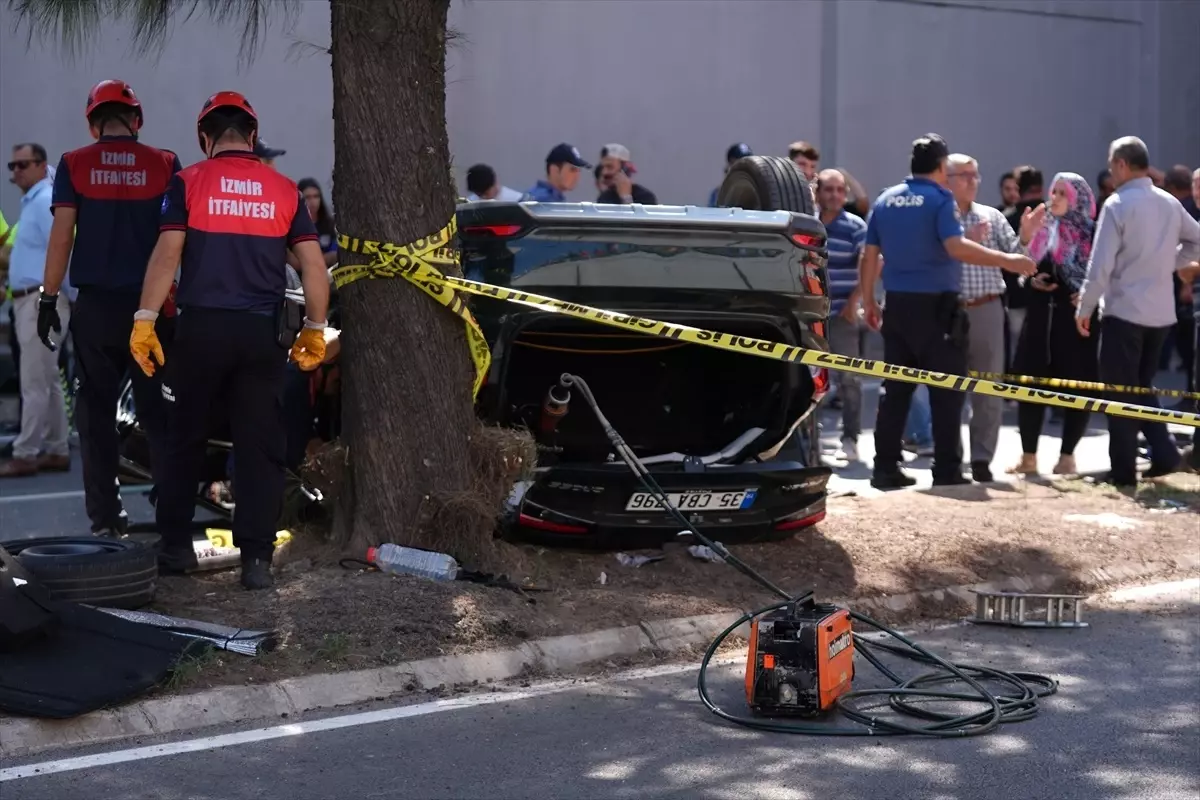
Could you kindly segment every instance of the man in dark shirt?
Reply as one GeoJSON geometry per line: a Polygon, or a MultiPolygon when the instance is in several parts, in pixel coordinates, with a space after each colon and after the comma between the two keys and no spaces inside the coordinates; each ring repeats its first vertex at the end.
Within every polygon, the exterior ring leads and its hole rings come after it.
{"type": "MultiPolygon", "coordinates": [[[[1032,274],[1036,267],[1027,256],[993,251],[965,238],[952,194],[946,187],[949,150],[944,139],[929,133],[913,142],[910,177],[903,183],[885,190],[876,201],[868,219],[859,291],[867,325],[882,332],[886,363],[962,376],[967,369],[968,319],[960,297],[963,273],[962,262],[1032,274]],[[882,313],[874,295],[882,258],[886,311],[882,313]]],[[[888,379],[879,405],[875,433],[876,454],[871,486],[883,490],[912,486],[916,481],[901,471],[901,442],[915,384],[888,379]]],[[[930,389],[935,444],[933,485],[954,485],[970,482],[962,473],[961,417],[965,395],[950,389],[930,389]]]]}
{"type": "Polygon", "coordinates": [[[1001,203],[995,207],[1003,213],[1008,214],[1020,199],[1020,195],[1017,181],[1015,171],[1010,171],[1005,173],[1000,177],[999,186],[1001,197],[1001,203]]]}
{"type": "MultiPolygon", "coordinates": [[[[1020,284],[1017,274],[1005,271],[1003,277],[1005,282],[1006,320],[1006,364],[1011,365],[1016,343],[1023,326],[1029,295],[1032,290],[1020,284]]],[[[1020,198],[1011,208],[1005,211],[1005,217],[1014,231],[1019,234],[1021,219],[1026,210],[1035,208],[1044,202],[1044,180],[1042,172],[1036,167],[1025,165],[1015,169],[1014,173],[1020,198]]]]}
{"type": "Polygon", "coordinates": [[[601,173],[608,186],[599,196],[596,202],[604,204],[627,204],[634,203],[656,205],[658,201],[654,193],[639,184],[633,182],[632,177],[638,171],[633,163],[628,148],[619,144],[608,144],[601,151],[601,173]]]}
{"type": "MultiPolygon", "coordinates": [[[[119,445],[114,416],[123,381],[130,374],[139,425],[146,433],[151,449],[151,467],[156,483],[164,464],[165,411],[160,382],[133,369],[127,345],[147,264],[157,240],[161,202],[170,180],[181,168],[177,155],[139,142],[144,112],[131,87],[122,81],[105,80],[91,89],[85,113],[94,143],[64,154],[55,175],[52,202],[54,215],[43,285],[44,298],[57,297],[70,264],[71,284],[79,289],[71,325],[78,381],[76,415],[83,466],[85,504],[94,534],[110,536],[123,534],[128,520],[118,492],[119,445]]],[[[169,340],[167,319],[159,323],[159,332],[169,340]]],[[[53,314],[53,305],[44,305],[47,314],[53,314]]]]}
{"type": "Polygon", "coordinates": [[[161,391],[171,406],[165,477],[162,482],[155,516],[161,538],[160,569],[183,572],[195,565],[190,533],[210,411],[222,400],[238,412],[230,415],[238,491],[232,538],[242,560],[241,584],[249,590],[271,587],[270,563],[284,488],[285,431],[280,400],[287,351],[302,370],[314,370],[324,357],[328,302],[328,278],[315,227],[296,184],[260,161],[252,152],[258,125],[256,112],[241,94],[219,91],[205,103],[197,121],[198,139],[206,159],[173,176],[160,206],[160,234],[150,259],[128,348],[147,377],[165,365],[169,373],[161,391]],[[277,322],[287,283],[284,263],[290,249],[300,264],[307,318],[298,337],[282,333],[277,322]],[[178,291],[181,323],[168,367],[152,327],[172,284],[177,264],[180,272],[178,291]]]}
{"type": "Polygon", "coordinates": [[[554,147],[546,157],[546,171],[545,178],[540,180],[524,194],[522,200],[541,202],[565,202],[565,193],[574,189],[578,181],[580,169],[591,169],[592,165],[583,159],[577,148],[567,143],[561,143],[554,147]]]}

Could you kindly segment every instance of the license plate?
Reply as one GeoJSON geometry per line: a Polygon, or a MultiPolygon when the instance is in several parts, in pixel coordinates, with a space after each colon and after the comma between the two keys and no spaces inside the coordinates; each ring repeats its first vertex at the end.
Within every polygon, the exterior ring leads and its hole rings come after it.
{"type": "MultiPolygon", "coordinates": [[[[672,504],[681,511],[743,510],[750,507],[754,501],[757,493],[757,489],[719,490],[715,491],[695,490],[665,493],[672,504]]],[[[632,495],[626,506],[626,511],[659,510],[661,506],[652,494],[644,491],[632,495]]]]}

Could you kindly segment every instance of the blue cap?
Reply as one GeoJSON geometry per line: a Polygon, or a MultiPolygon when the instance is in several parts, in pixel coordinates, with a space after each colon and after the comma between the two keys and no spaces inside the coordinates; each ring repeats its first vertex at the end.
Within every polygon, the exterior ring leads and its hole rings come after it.
{"type": "Polygon", "coordinates": [[[273,159],[285,155],[287,151],[283,149],[272,148],[268,143],[260,138],[258,138],[253,149],[254,155],[262,159],[273,159]]]}
{"type": "Polygon", "coordinates": [[[582,169],[591,169],[592,165],[583,159],[578,149],[572,145],[565,143],[560,143],[552,149],[546,158],[546,165],[560,165],[566,163],[571,164],[582,169]]]}
{"type": "Polygon", "coordinates": [[[727,163],[731,163],[741,158],[754,155],[751,149],[746,143],[736,143],[727,149],[727,163]]]}

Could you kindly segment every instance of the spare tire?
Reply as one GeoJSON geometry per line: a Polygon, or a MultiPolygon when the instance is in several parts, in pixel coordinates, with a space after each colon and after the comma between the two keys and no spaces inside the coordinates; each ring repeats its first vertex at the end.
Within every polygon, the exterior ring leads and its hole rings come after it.
{"type": "Polygon", "coordinates": [[[140,608],[153,600],[158,574],[156,541],[117,540],[98,537],[48,537],[6,542],[2,546],[57,600],[126,609],[140,608]]]}
{"type": "Polygon", "coordinates": [[[783,210],[809,215],[815,215],[815,203],[808,180],[793,161],[787,158],[772,156],[748,156],[740,159],[731,166],[718,191],[717,205],[723,207],[768,211],[783,210]]]}

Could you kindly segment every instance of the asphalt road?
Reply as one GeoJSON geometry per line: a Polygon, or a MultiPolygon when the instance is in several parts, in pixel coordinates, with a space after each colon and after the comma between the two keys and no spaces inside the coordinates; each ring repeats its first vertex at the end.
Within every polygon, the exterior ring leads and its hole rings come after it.
{"type": "MultiPolygon", "coordinates": [[[[96,766],[18,779],[0,769],[0,795],[6,800],[59,800],[68,796],[119,800],[213,800],[363,798],[731,798],[991,800],[1193,800],[1200,793],[1200,596],[1195,582],[1148,603],[1109,605],[1086,615],[1093,627],[1078,631],[1043,631],[959,626],[921,633],[920,641],[959,660],[1048,673],[1061,681],[1061,693],[1045,702],[1039,717],[977,738],[950,740],[868,738],[847,740],[759,733],[719,723],[696,701],[693,670],[654,677],[624,675],[582,684],[523,690],[537,696],[476,705],[477,696],[462,698],[462,708],[411,706],[395,712],[404,718],[312,732],[294,729],[287,736],[214,749],[212,740],[191,741],[192,752],[109,764],[130,754],[93,751],[96,766]]],[[[717,702],[734,710],[741,707],[738,667],[721,668],[715,691],[717,702]]],[[[41,755],[42,769],[79,766],[65,760],[80,753],[41,755]]]]}

